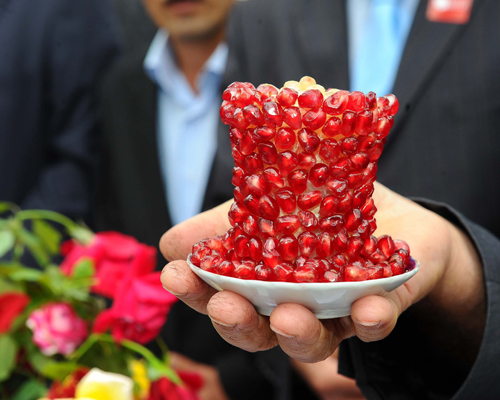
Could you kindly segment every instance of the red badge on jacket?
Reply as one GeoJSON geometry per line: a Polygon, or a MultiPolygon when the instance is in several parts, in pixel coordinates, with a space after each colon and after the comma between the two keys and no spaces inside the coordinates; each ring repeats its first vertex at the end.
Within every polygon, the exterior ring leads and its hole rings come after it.
{"type": "Polygon", "coordinates": [[[426,15],[427,19],[433,22],[459,24],[463,24],[467,23],[470,17],[473,1],[474,0],[429,0],[426,15]]]}

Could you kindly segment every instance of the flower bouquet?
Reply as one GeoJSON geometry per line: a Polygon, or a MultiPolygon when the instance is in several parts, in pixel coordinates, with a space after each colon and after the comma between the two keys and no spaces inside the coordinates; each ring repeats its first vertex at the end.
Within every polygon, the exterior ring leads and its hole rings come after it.
{"type": "Polygon", "coordinates": [[[176,298],[161,288],[159,272],[155,272],[157,249],[138,242],[135,238],[115,232],[96,233],[58,213],[44,210],[21,210],[11,203],[0,203],[0,399],[21,400],[73,398],[91,400],[148,400],[197,399],[196,392],[203,384],[200,377],[195,374],[175,372],[169,364],[168,350],[158,335],[176,298]],[[144,345],[156,339],[162,354],[158,356],[144,345]]]}

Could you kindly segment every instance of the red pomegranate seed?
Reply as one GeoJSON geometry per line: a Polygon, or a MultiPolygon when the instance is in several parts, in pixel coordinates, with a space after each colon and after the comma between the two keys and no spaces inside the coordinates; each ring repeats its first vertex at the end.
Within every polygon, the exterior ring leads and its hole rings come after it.
{"type": "Polygon", "coordinates": [[[340,147],[338,143],[335,139],[325,139],[320,142],[320,147],[319,154],[324,162],[330,163],[338,159],[340,155],[340,147]]]}
{"type": "Polygon", "coordinates": [[[405,241],[397,239],[393,240],[395,247],[397,250],[401,249],[405,249],[408,253],[410,253],[410,249],[408,245],[405,241]]]}
{"type": "Polygon", "coordinates": [[[288,176],[287,179],[291,189],[296,195],[303,193],[307,187],[307,183],[308,175],[306,171],[302,169],[292,171],[288,176]]]}
{"type": "Polygon", "coordinates": [[[349,94],[349,101],[348,99],[347,109],[353,111],[358,112],[364,110],[366,103],[366,99],[364,93],[363,93],[359,91],[354,91],[349,94]]]}
{"type": "Polygon", "coordinates": [[[344,226],[344,220],[342,216],[338,215],[333,215],[333,216],[322,218],[319,221],[319,225],[320,229],[324,231],[332,234],[336,234],[340,232],[340,231],[344,226]]]}
{"type": "Polygon", "coordinates": [[[305,231],[300,234],[297,239],[298,241],[300,253],[301,255],[306,257],[310,257],[315,249],[318,243],[318,239],[315,234],[311,232],[305,231]]]}
{"type": "Polygon", "coordinates": [[[252,193],[245,197],[245,198],[243,202],[246,207],[250,213],[251,212],[253,214],[258,215],[259,211],[259,200],[260,200],[259,196],[256,195],[252,193]]]}
{"type": "Polygon", "coordinates": [[[319,187],[325,185],[326,182],[329,177],[329,169],[327,165],[320,163],[318,163],[313,166],[310,170],[309,176],[309,180],[315,187],[319,187]]]}
{"type": "Polygon", "coordinates": [[[292,107],[288,107],[283,110],[283,122],[287,124],[290,128],[294,129],[298,129],[302,127],[302,119],[301,114],[299,108],[291,106],[292,107]]]}
{"type": "Polygon", "coordinates": [[[276,235],[275,224],[274,226],[274,221],[266,219],[261,217],[257,221],[259,229],[262,235],[265,237],[269,236],[273,237],[276,235]]]}
{"type": "Polygon", "coordinates": [[[380,250],[381,249],[377,249],[367,258],[371,261],[377,264],[382,262],[386,261],[387,258],[384,255],[380,250]]]}
{"type": "Polygon", "coordinates": [[[282,234],[286,235],[290,235],[294,233],[299,229],[301,225],[300,220],[298,216],[293,214],[285,215],[278,217],[275,224],[276,231],[282,234]]]}
{"type": "Polygon", "coordinates": [[[410,258],[409,252],[407,250],[403,248],[400,248],[396,250],[394,254],[396,254],[402,257],[403,262],[405,266],[409,264],[410,258]]]}
{"type": "Polygon", "coordinates": [[[364,244],[364,243],[363,239],[357,236],[351,236],[347,247],[346,254],[350,260],[356,259],[360,254],[363,248],[364,244]]]}
{"type": "Polygon", "coordinates": [[[257,234],[259,230],[258,227],[256,218],[251,214],[243,221],[242,226],[245,233],[252,236],[257,234]]]}
{"type": "Polygon", "coordinates": [[[396,114],[399,109],[399,102],[395,95],[391,94],[389,94],[384,97],[389,100],[389,106],[388,115],[393,116],[396,114]]]}
{"type": "Polygon", "coordinates": [[[367,152],[376,144],[377,140],[375,135],[374,134],[370,134],[363,137],[359,138],[358,147],[358,151],[361,152],[367,152]]]}
{"type": "Polygon", "coordinates": [[[290,106],[294,105],[298,97],[298,92],[291,88],[285,87],[280,90],[280,91],[277,97],[278,102],[284,107],[290,106]]]}
{"type": "Polygon", "coordinates": [[[243,110],[241,108],[237,108],[234,112],[232,122],[231,120],[232,125],[238,128],[243,130],[247,128],[250,123],[249,122],[245,117],[244,114],[243,110]]]}
{"type": "Polygon", "coordinates": [[[291,261],[295,259],[298,255],[299,247],[297,239],[291,235],[289,236],[283,236],[279,241],[277,249],[279,253],[284,260],[291,261]]]}
{"type": "Polygon", "coordinates": [[[302,228],[306,231],[314,231],[318,226],[318,221],[314,214],[312,212],[299,210],[298,214],[302,228]]]}
{"type": "Polygon", "coordinates": [[[263,111],[266,122],[271,126],[280,127],[283,123],[283,117],[281,108],[277,102],[271,101],[266,101],[263,106],[263,111]]]}
{"type": "Polygon", "coordinates": [[[247,121],[252,125],[260,125],[264,124],[265,120],[263,115],[260,109],[256,106],[251,104],[247,106],[243,109],[243,113],[247,121]]]}
{"type": "Polygon", "coordinates": [[[216,272],[216,268],[224,261],[222,257],[220,256],[214,256],[208,255],[204,257],[203,258],[200,263],[200,268],[206,271],[211,272],[216,272]]]}
{"type": "Polygon", "coordinates": [[[294,272],[293,268],[291,264],[287,262],[282,262],[274,267],[274,273],[277,281],[287,282],[291,282],[294,281],[294,272]]]}
{"type": "Polygon", "coordinates": [[[267,182],[263,175],[252,174],[254,175],[246,176],[245,180],[251,192],[257,194],[255,195],[261,196],[270,192],[271,188],[271,187],[267,182]]]}
{"type": "Polygon", "coordinates": [[[255,153],[254,153],[247,155],[244,160],[244,166],[243,164],[244,169],[247,174],[251,174],[262,171],[263,167],[263,164],[259,154],[255,153]]]}
{"type": "Polygon", "coordinates": [[[374,129],[374,131],[376,134],[377,139],[384,139],[389,133],[390,129],[392,125],[390,120],[388,119],[393,117],[382,117],[380,118],[379,118],[374,129]]]}
{"type": "Polygon", "coordinates": [[[239,265],[235,267],[234,273],[234,277],[241,279],[251,280],[255,278],[255,262],[251,260],[244,260],[239,265]]]}
{"type": "Polygon", "coordinates": [[[276,129],[273,128],[268,126],[259,126],[254,129],[253,133],[253,137],[259,142],[268,141],[274,138],[276,134],[276,129]]]}
{"type": "Polygon", "coordinates": [[[348,155],[352,154],[356,152],[358,147],[358,141],[356,138],[352,137],[348,137],[348,138],[343,139],[340,145],[341,145],[342,152],[347,155],[348,155]]]}
{"type": "Polygon", "coordinates": [[[298,98],[298,103],[300,107],[305,108],[318,108],[322,106],[323,102],[323,96],[321,92],[317,89],[309,89],[300,94],[298,98]]]}
{"type": "Polygon", "coordinates": [[[267,99],[273,100],[277,97],[278,93],[278,92],[277,88],[272,85],[268,84],[262,84],[257,87],[256,91],[261,94],[260,95],[261,99],[263,102],[269,100],[267,99]]]}
{"type": "Polygon", "coordinates": [[[374,215],[377,209],[372,198],[369,198],[366,202],[361,208],[360,210],[363,218],[366,219],[371,219],[374,215]]]}
{"type": "Polygon", "coordinates": [[[251,130],[246,130],[241,138],[239,144],[239,151],[244,155],[248,155],[252,153],[254,151],[258,144],[258,142],[254,136],[253,131],[251,130]]]}
{"type": "Polygon", "coordinates": [[[394,276],[392,270],[390,266],[387,262],[382,262],[377,264],[383,268],[383,278],[394,276]]]}
{"type": "Polygon", "coordinates": [[[354,193],[353,200],[352,204],[354,208],[361,208],[366,202],[366,197],[363,193],[359,191],[355,191],[354,193]]]}
{"type": "Polygon", "coordinates": [[[377,246],[378,242],[376,237],[372,235],[364,239],[364,245],[362,250],[361,253],[363,256],[368,257],[375,252],[378,248],[377,246]]]}
{"type": "Polygon", "coordinates": [[[262,162],[266,164],[275,164],[277,159],[277,152],[276,148],[273,143],[269,142],[263,142],[258,145],[258,151],[260,155],[262,162]]]}
{"type": "Polygon", "coordinates": [[[365,220],[362,220],[355,232],[363,239],[367,237],[372,233],[371,228],[369,221],[365,220]]]}
{"type": "Polygon", "coordinates": [[[384,147],[383,143],[379,141],[377,141],[377,142],[367,153],[371,162],[377,161],[380,157],[383,151],[383,147],[384,147]]]}
{"type": "Polygon", "coordinates": [[[235,162],[235,165],[238,166],[242,165],[244,161],[244,157],[245,157],[239,150],[236,146],[232,148],[232,156],[235,162]]]}
{"type": "Polygon", "coordinates": [[[279,216],[280,210],[279,206],[275,199],[267,195],[263,195],[259,200],[259,215],[266,219],[275,220],[279,216]]]}
{"type": "Polygon", "coordinates": [[[231,277],[234,276],[234,271],[235,267],[232,261],[228,261],[226,260],[219,264],[216,269],[215,272],[220,275],[229,276],[231,277]]]}
{"type": "Polygon", "coordinates": [[[373,111],[377,106],[377,98],[376,94],[372,91],[371,91],[367,93],[365,97],[366,103],[366,108],[367,108],[373,111]]]}
{"type": "Polygon", "coordinates": [[[366,268],[362,266],[354,264],[350,264],[345,267],[345,281],[363,281],[368,279],[368,272],[366,268]]]}
{"type": "Polygon", "coordinates": [[[390,258],[388,262],[391,268],[393,275],[399,275],[403,273],[404,271],[404,263],[400,255],[395,254],[390,258]]]}
{"type": "Polygon", "coordinates": [[[337,197],[341,197],[345,195],[347,190],[347,183],[346,181],[341,179],[330,178],[326,181],[325,185],[327,189],[331,191],[333,195],[337,197]]]}
{"type": "Polygon", "coordinates": [[[264,250],[262,254],[262,258],[264,263],[272,268],[277,267],[275,266],[283,262],[283,260],[280,256],[278,252],[275,250],[270,251],[266,251],[264,250]]]}
{"type": "Polygon", "coordinates": [[[237,186],[241,185],[244,181],[245,175],[246,175],[244,170],[240,167],[235,167],[233,168],[232,177],[232,181],[231,181],[233,185],[237,186]]]}
{"type": "Polygon", "coordinates": [[[232,125],[233,116],[236,108],[233,104],[227,101],[223,101],[223,102],[220,108],[220,115],[222,122],[226,125],[232,125]]]}
{"type": "Polygon", "coordinates": [[[353,232],[358,228],[361,223],[362,219],[361,213],[359,209],[353,209],[347,213],[345,217],[346,218],[345,223],[345,227],[348,232],[353,232]]]}
{"type": "Polygon", "coordinates": [[[256,280],[267,281],[272,281],[276,280],[276,277],[273,268],[270,267],[264,264],[258,264],[255,268],[255,278],[256,280]]]}
{"type": "Polygon", "coordinates": [[[312,130],[316,130],[324,126],[326,119],[326,113],[320,108],[312,109],[303,115],[302,120],[303,124],[308,128],[312,130]]]}
{"type": "Polygon", "coordinates": [[[342,125],[341,132],[343,136],[348,137],[353,135],[355,131],[354,129],[356,121],[356,115],[355,113],[350,111],[346,111],[343,115],[342,125]]]}
{"type": "Polygon", "coordinates": [[[312,260],[308,260],[301,266],[296,268],[294,272],[294,278],[296,282],[318,282],[320,277],[317,264],[313,263],[312,260]]]}
{"type": "Polygon", "coordinates": [[[297,202],[296,197],[292,190],[287,187],[278,190],[275,194],[275,198],[279,206],[283,211],[283,212],[287,214],[291,214],[296,211],[297,202]]]}
{"type": "Polygon", "coordinates": [[[282,188],[284,185],[284,180],[281,175],[277,168],[271,167],[269,167],[264,169],[262,174],[264,178],[267,182],[270,185],[275,188],[282,188]]]}
{"type": "Polygon", "coordinates": [[[382,266],[377,265],[373,265],[366,268],[367,270],[367,278],[368,280],[379,279],[384,277],[384,271],[382,266]]]}
{"type": "Polygon", "coordinates": [[[309,153],[313,153],[317,149],[320,144],[320,140],[317,134],[313,131],[307,128],[303,128],[298,132],[297,137],[298,135],[298,140],[305,152],[309,153]]]}
{"type": "Polygon", "coordinates": [[[298,257],[293,264],[295,269],[305,264],[306,261],[308,261],[308,258],[301,255],[301,256],[298,257]]]}
{"type": "Polygon", "coordinates": [[[330,265],[332,269],[343,274],[344,272],[345,267],[348,263],[348,261],[347,257],[343,254],[335,254],[330,260],[330,265]]]}
{"type": "Polygon", "coordinates": [[[229,250],[233,248],[234,246],[234,228],[230,228],[226,233],[223,238],[223,244],[226,250],[229,250]]]}
{"type": "Polygon", "coordinates": [[[297,201],[297,205],[303,210],[308,210],[320,204],[322,200],[322,192],[317,190],[318,191],[313,191],[302,194],[298,196],[297,201]]]}
{"type": "Polygon", "coordinates": [[[338,160],[332,164],[330,165],[329,172],[331,177],[338,179],[342,179],[347,177],[351,168],[351,162],[348,157],[343,157],[338,160]]]}
{"type": "Polygon", "coordinates": [[[298,159],[297,155],[293,152],[289,151],[284,151],[286,152],[279,153],[277,159],[277,164],[282,176],[284,176],[288,175],[291,171],[297,167],[298,163],[298,159]]]}
{"type": "Polygon", "coordinates": [[[342,282],[343,280],[342,276],[339,272],[332,270],[330,270],[325,272],[322,281],[325,282],[342,282]]]}
{"type": "Polygon", "coordinates": [[[243,221],[249,214],[247,207],[243,204],[239,202],[233,202],[233,203],[230,208],[228,215],[234,222],[238,223],[243,222],[243,221]]]}
{"type": "Polygon", "coordinates": [[[257,237],[251,237],[249,241],[249,254],[252,259],[257,262],[259,262],[262,258],[262,241],[257,237]]]}
{"type": "Polygon", "coordinates": [[[244,235],[239,235],[239,236],[235,238],[234,245],[235,254],[239,257],[248,257],[250,253],[249,252],[249,240],[248,236],[244,235]]]}
{"type": "Polygon", "coordinates": [[[331,117],[325,124],[322,130],[322,132],[325,136],[329,137],[333,137],[339,135],[342,131],[342,120],[337,117],[331,117]]]}
{"type": "Polygon", "coordinates": [[[304,152],[297,153],[299,166],[306,169],[310,169],[312,167],[316,164],[316,157],[312,154],[304,152]]]}
{"type": "Polygon", "coordinates": [[[352,194],[348,191],[345,195],[339,198],[339,202],[337,210],[340,213],[345,213],[351,209],[352,208],[353,198],[352,194]]]}
{"type": "Polygon", "coordinates": [[[334,238],[333,237],[332,243],[336,251],[342,252],[347,249],[349,242],[349,236],[345,228],[342,228],[334,238]]]}
{"type": "Polygon", "coordinates": [[[323,104],[323,109],[327,114],[332,115],[342,115],[347,108],[347,105],[349,101],[349,96],[348,92],[344,91],[338,91],[330,96],[326,98],[323,104]]]}
{"type": "Polygon", "coordinates": [[[363,171],[352,171],[347,177],[347,184],[349,189],[355,189],[363,185],[366,181],[365,176],[363,171]]]}
{"type": "Polygon", "coordinates": [[[365,110],[358,113],[356,118],[355,127],[355,132],[359,135],[363,136],[368,134],[373,131],[372,124],[373,126],[373,115],[372,111],[366,110],[365,110]]]}
{"type": "Polygon", "coordinates": [[[378,247],[382,252],[385,256],[386,258],[390,258],[394,253],[396,249],[394,242],[391,237],[387,235],[383,235],[378,238],[378,247]]]}
{"type": "Polygon", "coordinates": [[[324,217],[328,217],[331,216],[337,212],[338,206],[339,201],[338,198],[332,195],[331,195],[324,197],[321,203],[320,207],[319,214],[324,217]]]}
{"type": "Polygon", "coordinates": [[[360,152],[358,153],[352,154],[349,159],[350,159],[352,167],[356,169],[363,169],[367,167],[370,161],[369,157],[366,153],[360,152]]]}
{"type": "Polygon", "coordinates": [[[280,128],[277,133],[276,136],[275,142],[277,147],[281,148],[282,149],[288,149],[292,147],[295,143],[296,141],[296,136],[293,130],[289,128],[280,128]]]}

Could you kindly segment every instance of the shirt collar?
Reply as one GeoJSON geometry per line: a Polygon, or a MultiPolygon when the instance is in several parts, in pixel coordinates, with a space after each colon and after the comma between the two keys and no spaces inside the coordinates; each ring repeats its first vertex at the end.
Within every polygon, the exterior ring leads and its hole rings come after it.
{"type": "MultiPolygon", "coordinates": [[[[169,34],[165,31],[159,28],[150,46],[144,61],[143,65],[147,75],[165,91],[169,92],[180,82],[184,82],[187,86],[187,81],[182,73],[177,67],[174,54],[169,41],[169,34]]],[[[202,80],[208,74],[213,74],[219,81],[225,71],[228,54],[228,48],[226,43],[221,42],[214,51],[206,62],[198,77],[198,82],[201,91],[203,83],[202,80]]]]}

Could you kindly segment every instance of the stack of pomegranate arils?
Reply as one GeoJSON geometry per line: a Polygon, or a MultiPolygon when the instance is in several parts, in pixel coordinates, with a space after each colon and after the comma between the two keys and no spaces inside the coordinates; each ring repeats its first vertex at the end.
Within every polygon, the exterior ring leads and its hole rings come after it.
{"type": "Polygon", "coordinates": [[[203,240],[193,246],[190,262],[204,270],[231,277],[269,281],[320,282],[359,281],[393,276],[405,272],[411,264],[408,244],[385,235],[378,238],[372,235],[376,228],[375,214],[376,209],[372,196],[379,158],[399,105],[393,94],[377,98],[373,91],[366,94],[333,89],[326,90],[309,77],[303,77],[300,82],[288,81],[281,90],[269,84],[260,85],[256,90],[252,84],[235,82],[224,91],[220,113],[222,121],[231,127],[229,132],[235,164],[233,171],[234,201],[228,214],[232,227],[225,235],[203,240]]]}

